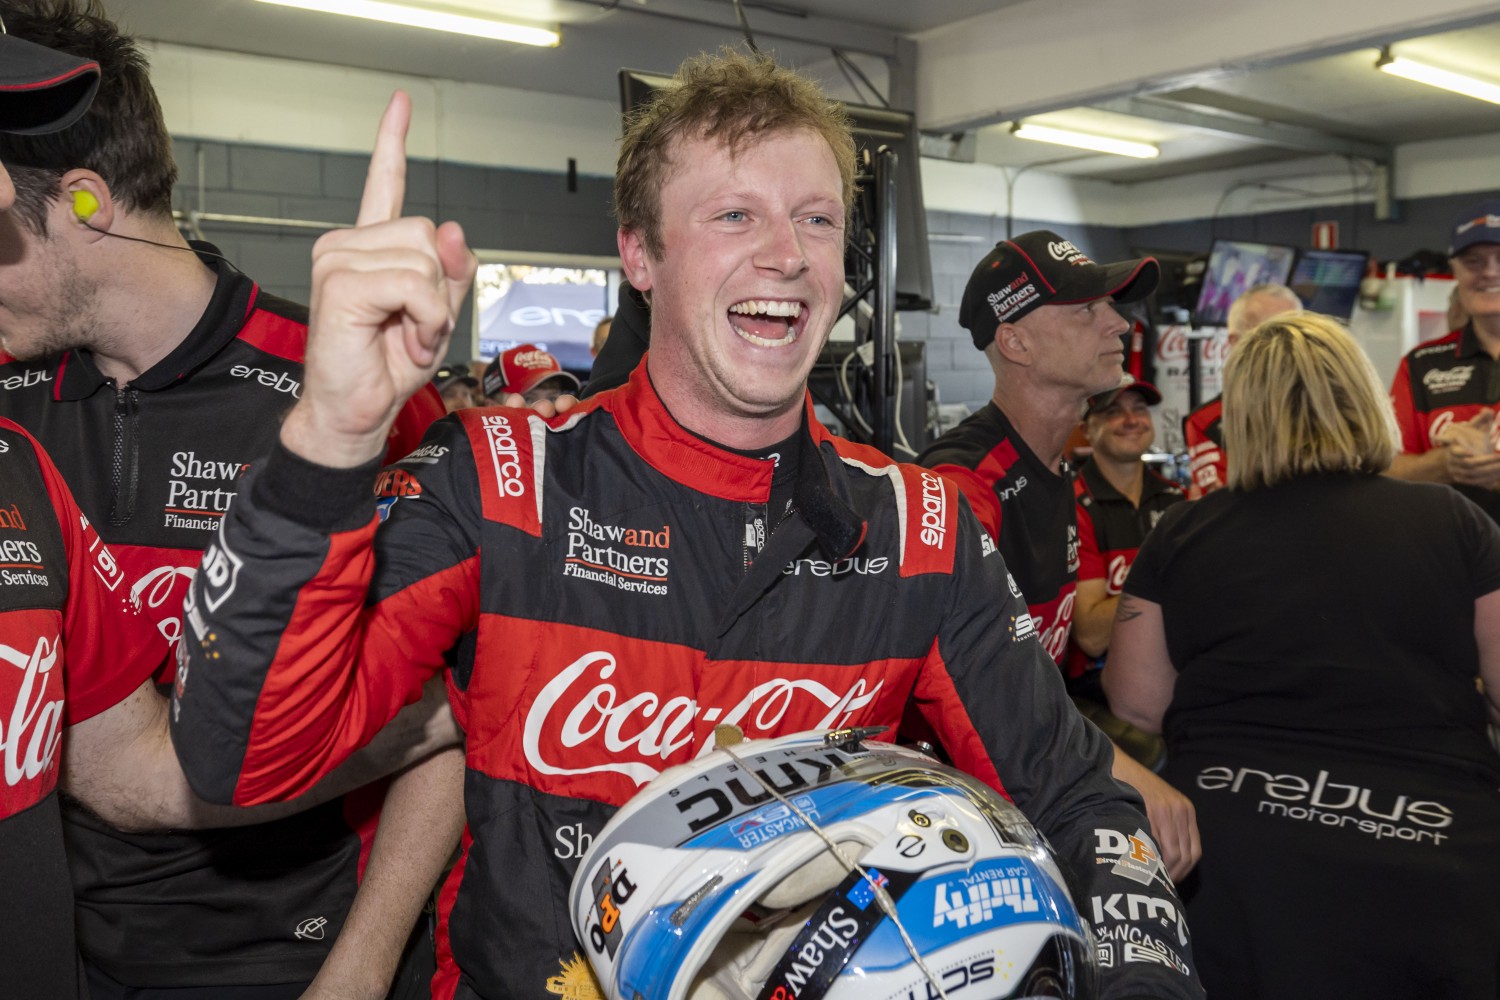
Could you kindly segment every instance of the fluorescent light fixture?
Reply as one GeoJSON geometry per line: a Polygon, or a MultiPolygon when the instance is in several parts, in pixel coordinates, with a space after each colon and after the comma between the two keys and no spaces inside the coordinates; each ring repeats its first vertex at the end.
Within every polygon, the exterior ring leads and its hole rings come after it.
{"type": "Polygon", "coordinates": [[[325,13],[345,15],[413,27],[423,28],[542,47],[556,47],[560,42],[560,33],[554,30],[502,20],[475,16],[381,0],[259,0],[261,2],[325,13]]]}
{"type": "Polygon", "coordinates": [[[1473,98],[1500,104],[1500,84],[1482,80],[1402,57],[1393,56],[1387,48],[1377,63],[1378,69],[1389,74],[1473,98]]]}
{"type": "Polygon", "coordinates": [[[1013,126],[1012,134],[1020,138],[1063,145],[1111,154],[1144,159],[1157,158],[1160,154],[1160,148],[1149,144],[1023,122],[1013,126]]]}

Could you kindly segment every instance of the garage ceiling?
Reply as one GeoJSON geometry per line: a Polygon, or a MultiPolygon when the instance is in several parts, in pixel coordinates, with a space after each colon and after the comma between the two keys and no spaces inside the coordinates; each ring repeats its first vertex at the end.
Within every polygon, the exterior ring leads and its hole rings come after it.
{"type": "MultiPolygon", "coordinates": [[[[1380,52],[1366,47],[1273,66],[1225,71],[1181,89],[1110,102],[1105,108],[1058,108],[1027,120],[1138,138],[1161,146],[1160,159],[1133,161],[1014,139],[1008,121],[983,125],[970,148],[978,161],[1009,167],[1027,166],[1104,180],[1129,182],[1302,157],[1314,152],[1307,144],[1278,141],[1278,136],[1348,144],[1351,151],[1397,143],[1500,132],[1500,107],[1378,73],[1373,66],[1380,52]]],[[[166,42],[614,101],[620,66],[667,71],[686,56],[739,38],[732,0],[446,0],[446,7],[475,8],[562,27],[563,43],[557,49],[535,49],[271,6],[250,0],[104,0],[110,13],[139,36],[166,42]]],[[[886,60],[914,58],[913,36],[1011,6],[1013,0],[744,0],[745,15],[763,48],[775,48],[781,60],[821,76],[836,95],[852,99],[856,86],[831,57],[832,48],[845,52],[883,92],[892,86],[886,60]]],[[[1395,42],[1395,51],[1500,82],[1500,12],[1492,23],[1395,42]]]]}

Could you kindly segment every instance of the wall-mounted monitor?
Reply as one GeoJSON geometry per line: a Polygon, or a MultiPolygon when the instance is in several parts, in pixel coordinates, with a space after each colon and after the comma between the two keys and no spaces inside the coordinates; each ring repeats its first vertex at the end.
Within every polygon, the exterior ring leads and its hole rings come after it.
{"type": "Polygon", "coordinates": [[[1306,310],[1333,316],[1345,321],[1350,319],[1359,294],[1359,286],[1368,265],[1369,253],[1362,251],[1305,250],[1300,252],[1289,285],[1302,301],[1306,310]]]}
{"type": "MultiPolygon", "coordinates": [[[[913,114],[908,112],[846,103],[857,148],[861,152],[887,146],[896,153],[897,225],[896,309],[929,309],[933,301],[933,282],[920,169],[920,141],[913,114]]],[[[627,115],[638,106],[648,101],[655,92],[671,84],[671,76],[621,68],[619,75],[622,112],[627,115]]]]}
{"type": "Polygon", "coordinates": [[[1273,283],[1286,284],[1292,272],[1297,251],[1291,246],[1224,240],[1215,240],[1210,254],[1193,317],[1194,326],[1226,326],[1230,306],[1246,289],[1258,284],[1273,283]]]}

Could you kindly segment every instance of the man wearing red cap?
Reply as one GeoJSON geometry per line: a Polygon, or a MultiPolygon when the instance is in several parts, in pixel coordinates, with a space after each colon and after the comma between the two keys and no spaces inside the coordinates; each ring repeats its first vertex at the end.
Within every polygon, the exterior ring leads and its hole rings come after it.
{"type": "MultiPolygon", "coordinates": [[[[1076,596],[1080,549],[1071,470],[1062,454],[1088,398],[1122,385],[1126,323],[1114,305],[1142,300],[1156,288],[1160,266],[1151,258],[1100,265],[1056,233],[1040,229],[999,243],[975,268],[962,296],[959,319],[990,363],[996,381],[991,401],[930,445],[917,460],[957,484],[1003,556],[1015,589],[1024,595],[1029,611],[1010,624],[1016,635],[1036,633],[1047,653],[1061,666],[1066,650],[1076,596]]],[[[1115,774],[1148,795],[1148,810],[1171,875],[1181,877],[1198,859],[1187,800],[1117,752],[1115,774]]]]}
{"type": "Polygon", "coordinates": [[[518,395],[523,397],[525,405],[529,406],[542,400],[555,400],[563,394],[578,395],[581,383],[574,375],[562,369],[556,357],[532,344],[521,344],[506,351],[491,361],[485,370],[482,385],[484,395],[494,405],[504,405],[504,397],[518,395]]]}

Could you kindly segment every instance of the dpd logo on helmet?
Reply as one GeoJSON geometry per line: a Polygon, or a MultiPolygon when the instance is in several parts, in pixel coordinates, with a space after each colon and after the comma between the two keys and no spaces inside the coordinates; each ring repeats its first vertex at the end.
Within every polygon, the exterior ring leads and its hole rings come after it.
{"type": "Polygon", "coordinates": [[[623,937],[623,932],[620,922],[620,907],[627,901],[636,887],[629,879],[627,870],[622,866],[617,874],[611,875],[612,860],[606,858],[595,875],[593,883],[594,903],[592,917],[588,929],[589,940],[596,955],[607,950],[612,960],[623,937]]]}

